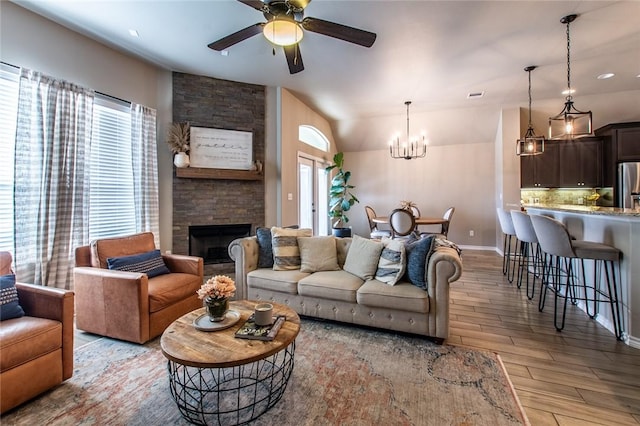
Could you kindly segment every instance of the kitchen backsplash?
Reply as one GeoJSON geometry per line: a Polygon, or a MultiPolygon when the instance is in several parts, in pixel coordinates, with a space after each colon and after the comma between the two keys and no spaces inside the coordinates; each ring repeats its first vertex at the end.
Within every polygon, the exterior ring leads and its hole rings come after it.
{"type": "Polygon", "coordinates": [[[615,205],[613,197],[613,188],[599,188],[597,189],[543,189],[533,190],[531,189],[521,190],[521,202],[526,205],[535,204],[548,204],[571,205],[593,205],[589,198],[595,193],[599,194],[599,198],[596,200],[595,205],[602,206],[606,206],[610,207],[615,205]]]}

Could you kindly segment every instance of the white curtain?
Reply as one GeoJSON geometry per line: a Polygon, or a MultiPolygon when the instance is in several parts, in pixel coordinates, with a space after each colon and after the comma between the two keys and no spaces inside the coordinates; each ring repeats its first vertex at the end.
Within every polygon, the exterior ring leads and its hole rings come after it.
{"type": "Polygon", "coordinates": [[[88,241],[88,204],[89,182],[88,173],[94,92],[71,83],[54,79],[38,72],[22,69],[20,78],[15,153],[15,261],[17,278],[21,281],[63,288],[71,288],[71,273],[74,262],[74,248],[88,241]]]}
{"type": "Polygon", "coordinates": [[[132,163],[136,222],[137,232],[151,231],[154,235],[156,247],[160,247],[159,240],[159,212],[158,189],[157,153],[156,136],[156,110],[131,102],[131,139],[132,163]]]}

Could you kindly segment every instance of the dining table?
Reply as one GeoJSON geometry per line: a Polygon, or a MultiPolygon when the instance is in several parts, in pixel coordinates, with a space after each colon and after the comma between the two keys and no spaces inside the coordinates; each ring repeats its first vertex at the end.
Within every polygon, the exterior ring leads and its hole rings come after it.
{"type": "MultiPolygon", "coordinates": [[[[421,217],[415,217],[415,222],[416,226],[421,225],[437,225],[446,223],[448,220],[441,217],[421,217]]],[[[389,224],[389,216],[377,216],[371,220],[376,223],[381,224],[389,224]]]]}

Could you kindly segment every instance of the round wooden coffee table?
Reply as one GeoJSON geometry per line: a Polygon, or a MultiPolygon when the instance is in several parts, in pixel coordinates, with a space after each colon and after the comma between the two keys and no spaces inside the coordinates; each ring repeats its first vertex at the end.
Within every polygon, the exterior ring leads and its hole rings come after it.
{"type": "Polygon", "coordinates": [[[230,309],[239,312],[240,320],[233,326],[222,330],[209,332],[197,330],[193,324],[194,320],[204,313],[204,307],[178,318],[163,333],[161,339],[162,352],[168,360],[168,369],[171,393],[183,417],[195,424],[204,425],[213,424],[220,425],[245,424],[265,413],[279,401],[285,390],[294,365],[295,340],[300,328],[300,320],[296,312],[285,305],[274,303],[274,315],[286,315],[286,321],[273,341],[266,341],[235,338],[234,334],[250,316],[258,302],[245,300],[230,302],[230,309]]]}

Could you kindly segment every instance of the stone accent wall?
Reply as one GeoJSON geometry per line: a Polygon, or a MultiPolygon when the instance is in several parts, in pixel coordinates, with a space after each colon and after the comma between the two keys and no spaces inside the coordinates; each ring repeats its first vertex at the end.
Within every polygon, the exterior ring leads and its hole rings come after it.
{"type": "MultiPolygon", "coordinates": [[[[189,122],[192,126],[253,132],[253,159],[264,162],[265,148],[265,87],[261,86],[181,73],[173,73],[173,122],[189,122]]],[[[174,169],[173,188],[173,252],[177,254],[188,254],[188,227],[192,225],[251,223],[253,235],[257,226],[264,226],[265,206],[264,181],[222,180],[182,178],[177,178],[174,169]]],[[[205,265],[205,275],[233,272],[232,264],[205,265]]]]}

